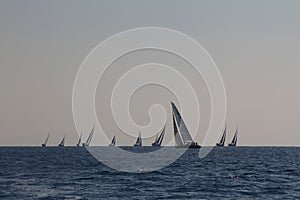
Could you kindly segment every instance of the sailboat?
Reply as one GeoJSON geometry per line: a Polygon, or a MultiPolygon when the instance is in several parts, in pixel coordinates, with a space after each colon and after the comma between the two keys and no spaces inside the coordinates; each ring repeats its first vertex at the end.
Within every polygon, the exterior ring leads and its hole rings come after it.
{"type": "Polygon", "coordinates": [[[59,147],[63,147],[65,143],[65,135],[62,140],[58,145],[59,147]]]}
{"type": "Polygon", "coordinates": [[[88,147],[89,146],[92,139],[95,127],[96,126],[94,126],[89,135],[85,143],[81,144],[85,147],[88,147]]]}
{"type": "Polygon", "coordinates": [[[82,138],[82,132],[79,138],[78,142],[76,146],[80,146],[82,138]]]}
{"type": "Polygon", "coordinates": [[[166,125],[165,125],[160,134],[157,134],[155,140],[153,144],[152,142],[152,146],[161,146],[162,141],[164,137],[166,125]]]}
{"type": "Polygon", "coordinates": [[[50,135],[50,132],[49,132],[45,141],[42,145],[42,147],[46,147],[47,145],[48,140],[50,135]]]}
{"type": "Polygon", "coordinates": [[[108,145],[111,146],[115,146],[116,144],[116,137],[114,136],[110,144],[108,145]]]}
{"type": "Polygon", "coordinates": [[[198,143],[193,140],[182,118],[177,108],[173,102],[171,102],[172,108],[173,124],[174,134],[176,146],[178,148],[201,148],[201,147],[198,143]]]}
{"type": "Polygon", "coordinates": [[[227,125],[226,125],[223,133],[221,138],[220,142],[217,143],[216,146],[224,146],[226,138],[227,129],[227,125]]]}
{"type": "Polygon", "coordinates": [[[237,144],[237,138],[238,132],[238,128],[237,126],[235,134],[231,142],[231,143],[228,144],[228,146],[236,146],[237,144]]]}
{"type": "Polygon", "coordinates": [[[140,131],[136,142],[134,145],[135,146],[142,146],[142,142],[141,133],[140,131]]]}

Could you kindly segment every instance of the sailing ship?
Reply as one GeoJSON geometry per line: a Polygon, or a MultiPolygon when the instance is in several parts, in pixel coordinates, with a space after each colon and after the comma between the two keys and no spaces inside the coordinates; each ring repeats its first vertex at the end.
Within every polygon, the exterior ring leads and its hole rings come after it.
{"type": "Polygon", "coordinates": [[[235,133],[235,134],[231,142],[231,143],[228,144],[228,146],[236,146],[237,144],[237,138],[238,132],[238,128],[237,126],[235,133]]]}
{"type": "Polygon", "coordinates": [[[59,147],[63,147],[65,143],[65,135],[62,140],[58,145],[59,147]]]}
{"type": "Polygon", "coordinates": [[[47,145],[48,140],[50,135],[50,132],[49,132],[44,143],[43,142],[42,147],[46,147],[47,145]]]}
{"type": "Polygon", "coordinates": [[[177,108],[173,102],[171,102],[172,108],[173,124],[174,134],[176,146],[178,148],[201,148],[201,147],[198,143],[193,140],[182,118],[177,108]]]}
{"type": "Polygon", "coordinates": [[[116,144],[116,137],[114,136],[110,144],[108,145],[111,146],[115,146],[116,144]]]}
{"type": "Polygon", "coordinates": [[[92,139],[95,127],[96,126],[94,126],[89,135],[85,143],[81,144],[85,147],[88,147],[89,146],[92,139]]]}
{"type": "Polygon", "coordinates": [[[221,141],[217,143],[216,146],[221,147],[223,147],[225,144],[227,130],[227,126],[226,124],[224,131],[220,140],[221,141]]]}
{"type": "Polygon", "coordinates": [[[134,145],[135,147],[138,146],[142,146],[142,142],[141,133],[140,131],[136,142],[134,145]]]}
{"type": "Polygon", "coordinates": [[[78,142],[76,146],[80,146],[82,138],[82,132],[79,138],[78,142]]]}
{"type": "Polygon", "coordinates": [[[165,134],[165,132],[166,124],[159,135],[159,132],[156,136],[154,143],[152,143],[152,146],[161,146],[161,144],[165,134]]]}

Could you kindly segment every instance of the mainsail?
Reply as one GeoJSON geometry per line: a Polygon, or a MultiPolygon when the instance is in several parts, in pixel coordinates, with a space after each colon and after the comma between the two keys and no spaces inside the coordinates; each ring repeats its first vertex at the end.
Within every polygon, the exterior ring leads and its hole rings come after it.
{"type": "Polygon", "coordinates": [[[161,146],[162,141],[164,137],[166,125],[165,125],[160,134],[157,134],[155,140],[153,144],[152,142],[152,146],[161,146]]]}
{"type": "Polygon", "coordinates": [[[49,132],[45,141],[42,145],[42,147],[46,147],[47,145],[48,140],[50,135],[50,132],[49,132]]]}
{"type": "Polygon", "coordinates": [[[135,144],[133,145],[136,146],[142,146],[142,143],[141,132],[139,132],[139,135],[135,144]]]}
{"type": "Polygon", "coordinates": [[[94,126],[89,135],[85,143],[83,143],[83,147],[84,145],[85,147],[90,145],[90,143],[92,139],[95,127],[96,126],[94,126]]]}
{"type": "Polygon", "coordinates": [[[226,125],[223,133],[221,138],[220,142],[215,145],[217,146],[224,146],[226,138],[227,129],[227,125],[226,125]]]}
{"type": "Polygon", "coordinates": [[[178,147],[201,148],[200,147],[192,138],[184,122],[177,108],[173,102],[171,102],[172,107],[173,123],[174,135],[177,148],[178,147]]]}
{"type": "Polygon", "coordinates": [[[114,136],[111,142],[112,143],[108,145],[110,146],[115,146],[116,142],[116,137],[114,136]]]}
{"type": "Polygon", "coordinates": [[[231,143],[228,144],[228,146],[236,146],[237,142],[238,128],[238,126],[235,133],[235,134],[231,142],[231,143]]]}
{"type": "Polygon", "coordinates": [[[82,138],[82,132],[79,138],[78,142],[76,146],[80,146],[82,138]]]}
{"type": "Polygon", "coordinates": [[[65,142],[65,135],[62,140],[58,145],[59,146],[64,146],[65,142]]]}

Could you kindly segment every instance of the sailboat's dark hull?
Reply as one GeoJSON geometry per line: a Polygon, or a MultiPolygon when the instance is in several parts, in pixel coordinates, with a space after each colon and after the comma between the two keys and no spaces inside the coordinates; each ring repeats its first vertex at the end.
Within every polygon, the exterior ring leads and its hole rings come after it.
{"type": "Polygon", "coordinates": [[[42,144],[42,147],[46,147],[46,145],[44,144],[42,144]]]}
{"type": "Polygon", "coordinates": [[[224,147],[224,144],[216,144],[217,147],[224,147]]]}
{"type": "Polygon", "coordinates": [[[57,145],[60,147],[64,147],[64,145],[62,144],[57,145]]]}
{"type": "Polygon", "coordinates": [[[193,144],[189,145],[188,144],[186,145],[180,145],[175,147],[178,148],[183,148],[196,149],[200,149],[201,147],[201,146],[197,144],[193,144]]]}
{"type": "Polygon", "coordinates": [[[152,143],[152,146],[160,147],[161,145],[157,143],[152,143]]]}
{"type": "Polygon", "coordinates": [[[228,146],[231,147],[235,147],[236,145],[237,144],[233,144],[229,143],[228,146]]]}

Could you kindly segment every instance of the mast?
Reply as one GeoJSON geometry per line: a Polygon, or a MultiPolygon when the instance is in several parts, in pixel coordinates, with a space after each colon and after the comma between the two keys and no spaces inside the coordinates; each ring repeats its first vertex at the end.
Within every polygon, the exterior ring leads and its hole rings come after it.
{"type": "Polygon", "coordinates": [[[49,132],[44,143],[43,142],[42,147],[46,147],[47,145],[48,140],[50,135],[50,132],[49,132]]]}
{"type": "Polygon", "coordinates": [[[79,138],[78,142],[76,146],[80,146],[81,141],[82,137],[82,132],[79,138]]]}

